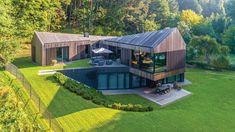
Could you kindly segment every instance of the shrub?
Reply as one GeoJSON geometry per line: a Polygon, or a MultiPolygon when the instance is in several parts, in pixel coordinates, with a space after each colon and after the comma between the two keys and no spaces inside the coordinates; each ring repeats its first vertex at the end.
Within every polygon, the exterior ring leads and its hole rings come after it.
{"type": "Polygon", "coordinates": [[[69,78],[63,75],[62,73],[56,72],[54,75],[54,76],[58,82],[62,85],[66,84],[65,83],[69,78]]]}
{"type": "Polygon", "coordinates": [[[115,103],[111,100],[102,94],[102,92],[98,91],[95,89],[83,84],[69,78],[61,73],[58,73],[58,72],[54,74],[55,79],[68,90],[75,93],[83,98],[87,100],[92,100],[92,102],[96,104],[105,106],[106,107],[120,110],[127,111],[143,112],[147,111],[151,111],[154,109],[150,106],[146,107],[141,106],[143,105],[135,104],[127,104],[115,103]]]}

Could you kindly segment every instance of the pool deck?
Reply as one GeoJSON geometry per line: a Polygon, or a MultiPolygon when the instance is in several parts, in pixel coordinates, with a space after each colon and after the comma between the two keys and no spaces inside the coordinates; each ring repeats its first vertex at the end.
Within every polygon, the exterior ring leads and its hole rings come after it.
{"type": "MultiPolygon", "coordinates": [[[[79,69],[83,69],[94,68],[98,68],[113,67],[128,67],[128,66],[115,62],[114,61],[112,65],[107,65],[105,64],[101,66],[96,65],[89,67],[79,67],[75,68],[77,67],[73,68],[68,68],[60,69],[46,70],[40,70],[38,73],[38,75],[50,75],[56,73],[58,71],[68,70],[79,69]]],[[[71,61],[70,63],[72,63],[71,61]]]]}

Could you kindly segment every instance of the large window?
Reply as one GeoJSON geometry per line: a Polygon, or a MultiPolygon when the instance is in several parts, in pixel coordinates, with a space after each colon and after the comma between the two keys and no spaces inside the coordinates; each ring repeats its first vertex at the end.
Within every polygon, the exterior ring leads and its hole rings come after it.
{"type": "Polygon", "coordinates": [[[167,70],[166,63],[166,53],[156,53],[154,56],[155,69],[155,73],[162,72],[166,71],[167,70]]]}
{"type": "Polygon", "coordinates": [[[69,59],[69,48],[67,47],[58,47],[60,48],[56,48],[56,55],[57,61],[62,62],[70,60],[69,59]]]}
{"type": "Polygon", "coordinates": [[[107,84],[108,79],[107,74],[99,74],[98,77],[98,89],[107,89],[108,85],[107,84]]]}
{"type": "Polygon", "coordinates": [[[157,73],[166,71],[167,67],[166,66],[166,53],[158,53],[152,54],[154,53],[149,53],[137,51],[134,51],[133,49],[132,54],[132,67],[139,69],[143,71],[149,72],[151,73],[155,73],[153,72],[157,73]]]}
{"type": "Polygon", "coordinates": [[[121,88],[119,89],[125,88],[125,83],[124,85],[125,81],[124,78],[125,80],[125,74],[123,73],[119,73],[118,76],[117,80],[118,78],[118,88],[121,88]]]}
{"type": "Polygon", "coordinates": [[[149,72],[153,72],[154,71],[154,67],[153,54],[144,52],[136,51],[132,51],[132,66],[135,68],[141,69],[141,70],[149,72]]]}
{"type": "Polygon", "coordinates": [[[109,89],[117,89],[118,86],[116,85],[118,84],[117,79],[117,74],[115,73],[111,73],[113,74],[109,74],[109,89]]]}

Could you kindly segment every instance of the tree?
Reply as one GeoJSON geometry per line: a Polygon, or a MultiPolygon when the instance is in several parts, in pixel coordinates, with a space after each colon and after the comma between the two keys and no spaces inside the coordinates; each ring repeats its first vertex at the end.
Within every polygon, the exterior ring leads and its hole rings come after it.
{"type": "Polygon", "coordinates": [[[225,32],[222,39],[223,40],[223,44],[229,46],[229,48],[230,48],[232,53],[235,53],[235,26],[232,26],[228,27],[228,28],[225,32]]]}
{"type": "Polygon", "coordinates": [[[226,11],[228,16],[232,19],[233,23],[235,23],[235,7],[234,9],[235,5],[235,0],[228,0],[226,3],[226,11]]]}
{"type": "Polygon", "coordinates": [[[0,38],[0,67],[2,67],[8,64],[14,60],[12,59],[14,59],[19,48],[19,46],[16,40],[13,39],[15,38],[1,37],[0,38]]]}
{"type": "Polygon", "coordinates": [[[207,20],[208,21],[206,21],[202,23],[200,23],[194,26],[192,29],[193,34],[197,36],[209,35],[211,37],[215,38],[216,36],[216,34],[213,27],[211,22],[207,20]]]}
{"type": "Polygon", "coordinates": [[[196,25],[202,22],[203,20],[203,16],[201,15],[196,14],[194,11],[190,10],[183,10],[181,13],[181,21],[183,21],[188,25],[191,27],[196,25]]]}
{"type": "Polygon", "coordinates": [[[169,8],[170,8],[170,12],[175,13],[177,13],[179,10],[179,8],[177,0],[168,0],[169,8]]]}
{"type": "Polygon", "coordinates": [[[208,36],[194,36],[190,42],[189,45],[192,49],[193,47],[193,53],[194,51],[196,55],[200,57],[203,57],[209,66],[211,65],[211,61],[214,56],[218,55],[220,49],[220,45],[217,43],[216,39],[212,38],[208,36]]]}
{"type": "Polygon", "coordinates": [[[203,16],[208,17],[212,15],[213,14],[217,14],[225,16],[226,12],[225,14],[225,6],[224,8],[225,1],[223,0],[199,0],[200,5],[202,6],[203,10],[202,12],[203,16]]]}
{"type": "Polygon", "coordinates": [[[167,0],[152,0],[150,4],[149,10],[149,14],[155,14],[156,16],[155,22],[160,24],[161,26],[161,28],[167,27],[168,23],[168,19],[170,15],[170,10],[167,0]]]}
{"type": "Polygon", "coordinates": [[[219,50],[219,53],[216,57],[212,62],[213,66],[217,68],[218,69],[224,68],[228,68],[230,64],[229,55],[230,50],[229,47],[225,46],[221,46],[219,50]]]}
{"type": "Polygon", "coordinates": [[[61,27],[61,23],[64,18],[65,18],[64,11],[62,8],[62,0],[54,1],[53,2],[46,0],[31,1],[25,0],[14,0],[14,6],[16,10],[16,16],[17,32],[17,36],[19,36],[27,38],[31,38],[34,32],[37,31],[51,31],[59,29],[61,27]]]}
{"type": "Polygon", "coordinates": [[[0,1],[0,37],[2,36],[6,36],[13,35],[14,33],[14,27],[15,29],[14,20],[14,16],[13,18],[14,11],[14,7],[12,5],[12,0],[4,0],[0,1]]]}
{"type": "Polygon", "coordinates": [[[178,0],[179,8],[180,11],[185,10],[192,10],[197,13],[200,14],[201,14],[202,10],[202,8],[198,1],[199,0],[178,0]]]}
{"type": "Polygon", "coordinates": [[[15,28],[16,26],[14,20],[15,20],[14,16],[15,12],[14,8],[12,4],[12,0],[3,0],[5,1],[0,1],[0,39],[0,67],[2,67],[9,63],[13,60],[17,50],[18,45],[16,41],[17,39],[14,37],[15,33],[15,28]]]}

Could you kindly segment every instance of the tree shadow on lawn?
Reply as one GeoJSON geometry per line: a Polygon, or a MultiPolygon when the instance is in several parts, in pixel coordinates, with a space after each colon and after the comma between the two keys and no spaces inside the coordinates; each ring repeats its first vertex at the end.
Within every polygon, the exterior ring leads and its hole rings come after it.
{"type": "MultiPolygon", "coordinates": [[[[71,92],[62,86],[59,86],[59,88],[57,92],[50,103],[47,108],[52,114],[55,118],[56,118],[70,114],[76,112],[87,109],[94,108],[98,108],[103,106],[99,106],[90,101],[84,99],[76,94],[71,92]]],[[[46,78],[51,81],[53,83],[57,83],[53,77],[54,76],[51,76],[46,78]]]]}

